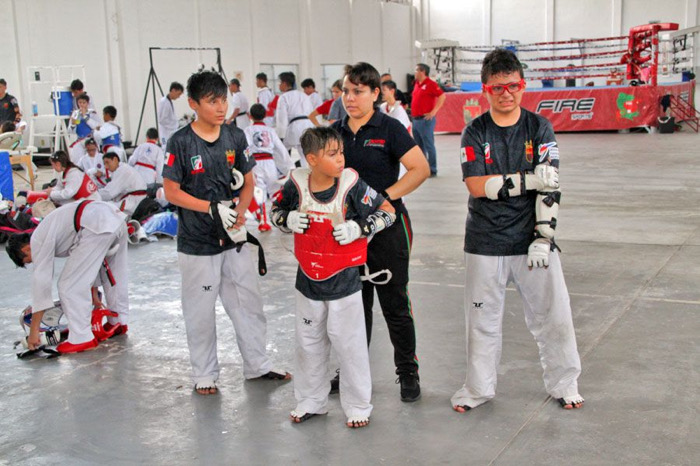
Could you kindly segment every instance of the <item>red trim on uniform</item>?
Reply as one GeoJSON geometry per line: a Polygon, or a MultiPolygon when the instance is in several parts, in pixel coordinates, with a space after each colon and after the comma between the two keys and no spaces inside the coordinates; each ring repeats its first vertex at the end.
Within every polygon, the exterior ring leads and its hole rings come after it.
{"type": "Polygon", "coordinates": [[[253,154],[253,156],[256,161],[261,160],[272,160],[273,158],[273,156],[271,154],[267,153],[257,153],[253,154]]]}
{"type": "Polygon", "coordinates": [[[166,164],[168,165],[166,166],[172,167],[175,161],[175,155],[171,153],[167,152],[166,154],[167,158],[166,164]]]}
{"type": "Polygon", "coordinates": [[[155,165],[152,165],[140,162],[136,162],[135,165],[146,167],[151,169],[156,170],[156,169],[155,165]]]}
{"type": "Polygon", "coordinates": [[[85,208],[89,203],[94,202],[91,200],[81,201],[80,203],[76,209],[76,211],[74,215],[74,228],[76,232],[79,232],[81,228],[81,219],[85,208]]]}
{"type": "Polygon", "coordinates": [[[257,125],[266,126],[264,122],[254,122],[253,125],[257,125]]]}

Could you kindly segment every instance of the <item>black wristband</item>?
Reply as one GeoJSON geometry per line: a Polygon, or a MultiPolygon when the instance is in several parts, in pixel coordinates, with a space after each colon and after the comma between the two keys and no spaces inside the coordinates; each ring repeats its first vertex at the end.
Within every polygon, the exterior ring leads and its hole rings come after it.
{"type": "Polygon", "coordinates": [[[386,200],[391,202],[393,200],[390,196],[386,191],[387,190],[384,190],[380,193],[386,200]]]}

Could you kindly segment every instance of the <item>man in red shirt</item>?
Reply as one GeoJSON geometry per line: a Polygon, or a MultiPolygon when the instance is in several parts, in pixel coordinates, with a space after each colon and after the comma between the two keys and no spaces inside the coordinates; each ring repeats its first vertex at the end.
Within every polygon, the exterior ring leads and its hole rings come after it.
{"type": "Polygon", "coordinates": [[[412,96],[411,113],[413,120],[413,135],[415,140],[427,158],[430,166],[431,176],[437,176],[437,158],[434,140],[435,116],[444,103],[446,98],[442,90],[437,83],[429,78],[430,66],[420,63],[416,66],[414,75],[415,81],[412,96]]]}

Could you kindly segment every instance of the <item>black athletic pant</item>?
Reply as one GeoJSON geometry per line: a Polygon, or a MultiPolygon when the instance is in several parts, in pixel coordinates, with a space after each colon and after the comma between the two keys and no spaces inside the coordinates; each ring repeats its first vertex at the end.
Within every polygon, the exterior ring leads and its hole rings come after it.
{"type": "MultiPolygon", "coordinates": [[[[410,220],[402,204],[397,210],[397,219],[392,227],[376,235],[369,244],[367,264],[371,273],[385,269],[391,270],[393,276],[387,285],[376,285],[364,280],[362,293],[368,345],[371,339],[373,316],[374,291],[376,290],[380,305],[386,321],[391,341],[394,348],[394,358],[397,374],[418,371],[415,330],[410,299],[408,295],[408,270],[412,236],[410,220]]],[[[386,276],[380,275],[377,280],[382,280],[386,276]]]]}

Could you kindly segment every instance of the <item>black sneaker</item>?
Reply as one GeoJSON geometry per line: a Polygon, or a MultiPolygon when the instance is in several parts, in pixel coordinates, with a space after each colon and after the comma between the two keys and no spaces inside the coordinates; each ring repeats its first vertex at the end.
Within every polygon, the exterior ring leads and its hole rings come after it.
{"type": "Polygon", "coordinates": [[[330,394],[337,394],[339,391],[339,383],[340,371],[338,368],[336,371],[336,376],[330,381],[330,385],[331,387],[329,393],[330,394]]]}
{"type": "Polygon", "coordinates": [[[419,400],[421,396],[419,376],[416,372],[412,372],[408,373],[401,373],[395,382],[401,384],[401,400],[405,402],[413,402],[419,400]]]}

